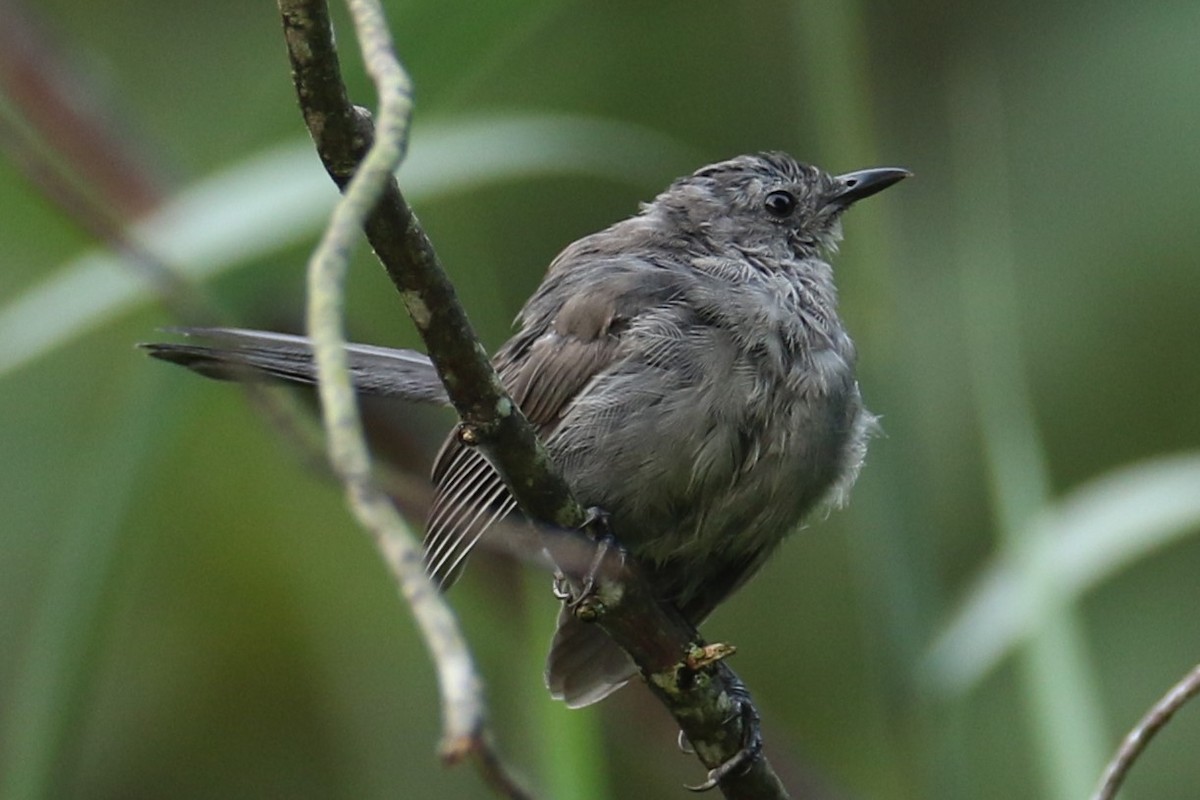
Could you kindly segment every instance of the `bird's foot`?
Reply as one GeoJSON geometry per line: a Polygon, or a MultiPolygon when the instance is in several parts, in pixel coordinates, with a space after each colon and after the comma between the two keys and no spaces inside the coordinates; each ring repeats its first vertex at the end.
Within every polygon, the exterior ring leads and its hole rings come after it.
{"type": "MultiPolygon", "coordinates": [[[[716,787],[728,776],[745,772],[762,756],[763,744],[759,716],[744,685],[739,681],[730,687],[729,693],[737,709],[731,717],[741,716],[743,737],[740,749],[731,757],[716,767],[710,770],[705,781],[698,785],[684,785],[693,792],[706,792],[716,787]]],[[[686,752],[694,749],[681,731],[679,742],[681,748],[686,752]]]]}
{"type": "Polygon", "coordinates": [[[587,622],[595,621],[603,612],[603,605],[597,595],[598,582],[605,561],[612,553],[623,563],[627,555],[611,531],[608,513],[597,507],[590,507],[581,528],[595,542],[595,551],[586,569],[579,579],[577,588],[559,571],[554,576],[553,592],[578,619],[587,622]]]}

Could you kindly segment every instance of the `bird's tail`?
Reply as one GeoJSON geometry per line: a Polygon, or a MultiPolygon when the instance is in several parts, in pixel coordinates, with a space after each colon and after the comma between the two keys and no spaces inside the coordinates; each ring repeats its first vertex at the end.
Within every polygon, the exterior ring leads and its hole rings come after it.
{"type": "Polygon", "coordinates": [[[597,702],[623,686],[636,674],[637,669],[627,654],[617,646],[599,626],[582,622],[565,606],[560,610],[557,628],[548,658],[545,678],[552,697],[564,701],[570,708],[579,708],[597,702]]]}
{"type": "MultiPolygon", "coordinates": [[[[301,336],[233,328],[178,328],[170,330],[200,343],[149,343],[140,345],[153,357],[182,365],[204,376],[221,380],[278,380],[306,384],[316,384],[316,373],[310,340],[301,336]]],[[[350,364],[350,371],[356,390],[363,394],[396,397],[418,402],[448,404],[448,397],[433,364],[426,355],[413,351],[350,343],[346,349],[350,364]]]]}

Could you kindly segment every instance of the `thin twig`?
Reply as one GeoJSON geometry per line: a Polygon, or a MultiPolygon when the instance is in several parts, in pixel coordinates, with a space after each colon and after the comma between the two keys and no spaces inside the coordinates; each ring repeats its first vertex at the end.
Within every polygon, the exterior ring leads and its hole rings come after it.
{"type": "Polygon", "coordinates": [[[1142,754],[1152,738],[1162,729],[1182,706],[1200,693],[1200,665],[1197,665],[1192,671],[1176,684],[1153,706],[1124,739],[1107,767],[1099,788],[1093,796],[1093,800],[1113,800],[1133,764],[1142,754]]]}
{"type": "MultiPolygon", "coordinates": [[[[364,223],[368,239],[396,287],[437,368],[463,424],[512,485],[524,486],[517,498],[529,516],[570,530],[581,526],[587,517],[552,464],[534,431],[500,383],[454,289],[441,266],[434,249],[393,179],[364,223]]],[[[368,111],[350,104],[341,76],[331,25],[324,1],[279,0],[301,110],[325,168],[337,185],[344,190],[375,135],[368,111]]]]}
{"type": "MultiPolygon", "coordinates": [[[[583,526],[587,518],[526,419],[503,388],[425,234],[390,175],[372,172],[371,181],[382,181],[382,195],[364,222],[368,240],[396,285],[461,418],[460,436],[485,451],[529,517],[565,531],[583,526]]],[[[694,659],[702,640],[676,610],[661,606],[632,564],[613,564],[601,572],[598,590],[598,623],[635,661],[649,685],[670,710],[706,767],[714,768],[736,755],[745,741],[744,716],[737,714],[739,680],[723,661],[701,665],[694,659]]],[[[363,156],[375,136],[368,115],[350,104],[340,72],[327,11],[321,0],[279,0],[295,84],[305,119],[327,171],[339,186],[361,182],[368,165],[363,156]]],[[[386,40],[382,17],[372,12],[372,28],[362,46],[371,74],[391,82],[378,90],[384,108],[399,101],[408,112],[407,84],[386,40]]],[[[721,780],[720,789],[729,798],[782,798],[788,795],[764,756],[721,780]]],[[[379,139],[400,136],[387,150],[398,159],[404,130],[381,112],[379,139]]],[[[333,391],[349,393],[349,380],[333,391]]],[[[352,10],[368,4],[351,0],[352,10]]]]}
{"type": "MultiPolygon", "coordinates": [[[[400,160],[412,104],[406,77],[396,71],[381,71],[375,66],[367,66],[379,87],[380,113],[386,135],[372,145],[331,216],[328,227],[308,265],[308,324],[319,381],[318,387],[331,463],[346,487],[348,501],[360,523],[371,533],[380,553],[397,578],[436,662],[444,716],[443,753],[468,752],[484,727],[480,682],[454,615],[438,595],[421,566],[420,553],[402,520],[374,480],[347,366],[346,343],[342,330],[343,284],[350,252],[368,213],[400,160]]],[[[365,54],[390,47],[377,8],[354,1],[350,6],[365,54]]]]}
{"type": "MultiPolygon", "coordinates": [[[[73,176],[7,116],[0,116],[0,143],[31,183],[81,228],[120,254],[131,270],[152,287],[174,316],[191,324],[211,324],[223,316],[199,286],[141,244],[129,232],[127,215],[131,213],[112,182],[99,181],[95,171],[73,176]],[[104,200],[99,203],[88,189],[93,188],[104,200]]],[[[448,707],[452,713],[443,750],[450,758],[461,752],[478,750],[473,741],[485,734],[478,719],[480,705],[478,683],[468,658],[463,665],[464,644],[451,641],[457,633],[454,620],[447,610],[444,619],[426,613],[425,629],[452,629],[430,638],[450,653],[441,661],[448,665],[441,676],[453,689],[448,707]]],[[[305,458],[322,451],[310,438],[294,405],[250,382],[244,386],[252,399],[305,458]]],[[[5,70],[19,73],[31,88],[22,94],[23,108],[53,107],[61,94],[48,91],[60,77],[48,60],[42,58],[36,70],[26,63],[23,70],[5,70]]],[[[495,755],[490,755],[482,765],[486,779],[507,797],[520,798],[526,796],[505,773],[495,755]]],[[[61,116],[33,116],[41,141],[56,145],[64,141],[60,127],[68,127],[61,116]]],[[[386,560],[394,566],[406,557],[403,546],[405,534],[392,532],[380,545],[386,560]]],[[[117,144],[116,138],[95,136],[90,140],[90,162],[100,163],[105,152],[113,163],[122,162],[114,147],[97,154],[98,147],[117,144]]],[[[151,203],[144,182],[131,182],[138,209],[143,211],[151,203]]],[[[61,161],[79,167],[75,150],[61,155],[61,161]]],[[[103,131],[103,120],[87,119],[89,131],[103,131]]],[[[417,577],[423,579],[419,556],[411,555],[417,577]]],[[[146,174],[130,165],[122,174],[135,177],[146,174]]],[[[398,115],[401,132],[407,128],[407,112],[398,115]]],[[[388,506],[387,500],[373,495],[371,504],[388,506]]],[[[354,221],[348,227],[353,236],[362,222],[354,221]]],[[[74,109],[76,123],[81,112],[94,109],[74,109]]],[[[383,520],[374,527],[385,526],[394,520],[383,520]]],[[[11,59],[0,59],[0,65],[7,66],[11,59]]],[[[384,141],[397,141],[395,134],[384,141]]],[[[380,174],[390,174],[385,165],[380,174]]]]}

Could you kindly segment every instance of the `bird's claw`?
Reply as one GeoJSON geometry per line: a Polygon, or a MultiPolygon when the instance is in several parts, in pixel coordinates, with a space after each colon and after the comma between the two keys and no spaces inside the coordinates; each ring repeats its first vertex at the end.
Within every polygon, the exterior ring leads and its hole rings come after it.
{"type": "Polygon", "coordinates": [[[579,589],[573,591],[564,575],[556,573],[554,585],[555,596],[564,602],[567,608],[583,621],[593,621],[603,612],[596,597],[599,575],[605,560],[612,551],[623,561],[626,553],[610,530],[608,513],[597,507],[591,507],[586,510],[586,517],[581,527],[595,541],[595,551],[587,569],[581,577],[579,589]]]}
{"type": "Polygon", "coordinates": [[[553,575],[552,592],[555,598],[560,601],[565,602],[571,599],[572,595],[569,583],[565,575],[560,571],[556,570],[553,575]]]}
{"type": "MultiPolygon", "coordinates": [[[[708,791],[718,786],[722,780],[731,775],[744,773],[760,758],[763,748],[763,740],[760,727],[760,719],[744,685],[739,683],[730,688],[730,694],[738,708],[734,715],[742,718],[743,736],[741,747],[733,756],[709,771],[704,782],[697,785],[685,785],[686,789],[698,793],[708,791]]],[[[681,730],[679,746],[686,752],[690,749],[694,750],[681,730]]]]}

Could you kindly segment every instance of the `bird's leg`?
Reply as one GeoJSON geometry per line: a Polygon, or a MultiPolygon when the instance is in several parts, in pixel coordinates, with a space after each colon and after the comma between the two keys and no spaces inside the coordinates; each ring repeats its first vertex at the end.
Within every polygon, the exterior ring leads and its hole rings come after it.
{"type": "MultiPolygon", "coordinates": [[[[701,784],[695,786],[687,785],[684,787],[695,792],[704,792],[715,788],[725,778],[730,775],[745,772],[758,760],[762,753],[763,745],[759,716],[752,702],[748,691],[741,681],[735,679],[728,692],[737,709],[732,716],[741,716],[743,735],[741,747],[733,756],[709,771],[706,780],[701,784]]],[[[686,751],[692,747],[681,731],[680,738],[680,747],[686,751]]]]}
{"type": "Polygon", "coordinates": [[[587,570],[584,574],[579,594],[570,602],[569,607],[575,610],[593,598],[596,592],[596,581],[604,560],[610,551],[620,552],[620,546],[611,531],[609,514],[598,507],[589,507],[586,512],[587,515],[581,528],[595,541],[595,552],[587,570]]]}
{"type": "Polygon", "coordinates": [[[583,621],[593,621],[603,612],[596,597],[599,577],[605,561],[612,552],[623,562],[627,555],[611,531],[608,513],[597,507],[589,507],[586,512],[587,516],[580,527],[595,544],[595,550],[586,570],[580,577],[579,588],[573,591],[565,575],[558,571],[554,577],[553,591],[556,597],[566,603],[567,608],[583,621]]]}

